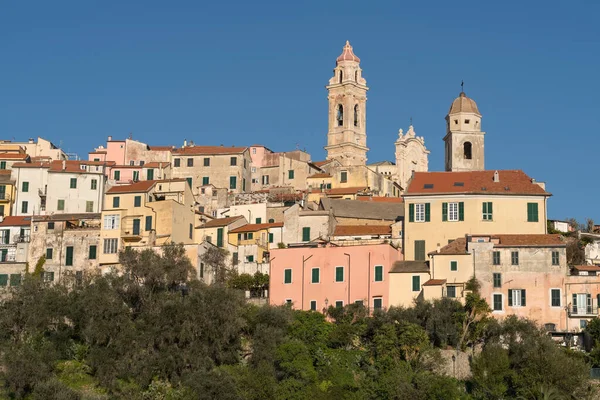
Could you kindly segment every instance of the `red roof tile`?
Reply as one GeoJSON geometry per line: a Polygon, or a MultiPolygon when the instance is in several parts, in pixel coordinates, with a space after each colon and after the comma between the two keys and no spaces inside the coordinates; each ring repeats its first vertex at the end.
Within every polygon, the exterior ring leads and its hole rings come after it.
{"type": "Polygon", "coordinates": [[[153,151],[171,151],[173,148],[173,146],[148,146],[149,149],[153,151]]]}
{"type": "Polygon", "coordinates": [[[147,168],[162,168],[166,167],[170,165],[170,163],[165,161],[166,162],[151,162],[147,163],[142,167],[147,168]]]}
{"type": "Polygon", "coordinates": [[[278,228],[283,227],[283,223],[264,223],[262,224],[247,224],[245,225],[230,231],[230,233],[256,232],[256,231],[273,228],[278,228]]]}
{"type": "Polygon", "coordinates": [[[494,171],[487,171],[449,172],[415,172],[413,177],[406,191],[405,196],[417,195],[460,194],[491,194],[514,195],[550,195],[521,170],[499,170],[498,173],[499,178],[498,182],[494,182],[494,171]]]}
{"type": "Polygon", "coordinates": [[[0,159],[7,159],[16,160],[24,160],[28,158],[29,157],[27,154],[7,153],[0,153],[0,159]]]}
{"type": "Polygon", "coordinates": [[[221,227],[226,226],[240,219],[245,218],[242,216],[233,216],[235,217],[231,217],[214,219],[205,223],[205,224],[200,227],[202,228],[221,227]]]}
{"type": "Polygon", "coordinates": [[[29,226],[31,223],[31,216],[6,216],[0,224],[0,226],[4,227],[7,226],[29,226]]]}
{"type": "Polygon", "coordinates": [[[446,283],[446,279],[429,279],[428,281],[423,284],[423,286],[440,286],[446,283]]]}
{"type": "Polygon", "coordinates": [[[308,176],[308,178],[331,178],[332,176],[330,174],[326,173],[318,173],[308,176]]]}
{"type": "Polygon", "coordinates": [[[496,247],[510,247],[533,246],[566,246],[565,242],[560,234],[503,234],[501,235],[491,235],[492,240],[496,239],[500,242],[494,246],[496,247]]]}
{"type": "Polygon", "coordinates": [[[143,181],[132,183],[134,184],[126,185],[114,186],[106,192],[108,194],[127,193],[146,192],[150,190],[154,185],[157,181],[151,180],[149,181],[143,181]]]}
{"type": "Polygon", "coordinates": [[[325,160],[321,161],[315,161],[311,163],[318,167],[321,167],[333,161],[331,160],[325,160]]]}
{"type": "Polygon", "coordinates": [[[363,191],[367,189],[366,187],[349,187],[347,188],[338,188],[322,190],[320,189],[313,189],[312,188],[311,193],[324,193],[328,195],[345,195],[356,194],[363,191]]]}
{"type": "Polygon", "coordinates": [[[431,255],[462,255],[467,254],[466,243],[466,238],[458,238],[447,245],[443,247],[438,251],[436,250],[427,254],[431,255]]]}
{"type": "Polygon", "coordinates": [[[351,61],[360,62],[360,59],[353,53],[353,49],[349,42],[347,40],[342,53],[336,60],[337,62],[344,61],[351,61]]]}
{"type": "Polygon", "coordinates": [[[234,154],[238,154],[242,153],[247,150],[247,147],[235,147],[213,146],[199,146],[195,145],[181,148],[172,149],[172,153],[175,155],[219,155],[234,154]]]}
{"type": "Polygon", "coordinates": [[[370,196],[357,196],[357,200],[362,201],[370,202],[389,203],[402,203],[403,201],[404,200],[400,197],[392,197],[370,196]]]}
{"type": "Polygon", "coordinates": [[[600,266],[592,265],[581,265],[579,266],[573,266],[572,268],[579,271],[585,271],[592,272],[596,271],[596,272],[600,271],[600,266]]]}
{"type": "Polygon", "coordinates": [[[365,225],[338,225],[335,229],[333,236],[352,236],[375,235],[391,235],[391,226],[365,225]]]}

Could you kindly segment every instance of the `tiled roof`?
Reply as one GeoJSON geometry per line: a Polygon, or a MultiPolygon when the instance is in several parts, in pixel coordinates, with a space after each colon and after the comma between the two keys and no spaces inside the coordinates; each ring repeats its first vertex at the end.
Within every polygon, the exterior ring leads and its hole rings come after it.
{"type": "Polygon", "coordinates": [[[500,242],[493,247],[514,247],[537,246],[567,246],[560,234],[504,234],[502,235],[491,235],[492,240],[496,239],[500,242]]]}
{"type": "Polygon", "coordinates": [[[247,147],[235,147],[213,146],[199,146],[195,145],[193,146],[188,146],[181,148],[172,149],[172,153],[175,155],[219,155],[234,154],[238,154],[242,153],[247,150],[247,147]]]}
{"type": "Polygon", "coordinates": [[[330,178],[331,176],[330,174],[326,173],[318,173],[308,176],[308,178],[330,178]]]}
{"type": "Polygon", "coordinates": [[[23,162],[17,162],[12,165],[12,168],[49,168],[49,163],[45,162],[33,162],[29,163],[23,162]]]}
{"type": "Polygon", "coordinates": [[[26,154],[6,153],[0,153],[0,159],[13,160],[24,160],[28,158],[29,156],[26,154]]]}
{"type": "Polygon", "coordinates": [[[480,115],[476,102],[472,99],[466,96],[465,92],[461,92],[457,98],[453,102],[448,113],[449,115],[452,114],[464,112],[467,113],[472,113],[480,115]]]}
{"type": "Polygon", "coordinates": [[[143,166],[135,165],[124,164],[120,165],[114,165],[113,168],[116,169],[141,169],[142,167],[143,166]]]}
{"type": "Polygon", "coordinates": [[[256,232],[256,231],[273,228],[278,228],[283,227],[283,223],[264,223],[260,224],[247,224],[243,226],[237,228],[230,231],[230,233],[256,232]]]}
{"type": "Polygon", "coordinates": [[[31,216],[6,216],[0,224],[0,226],[4,227],[9,226],[29,226],[31,223],[31,216]]]}
{"type": "Polygon", "coordinates": [[[446,279],[429,279],[428,281],[423,284],[423,286],[440,286],[446,283],[446,279]]]}
{"type": "Polygon", "coordinates": [[[98,151],[94,151],[87,153],[90,154],[107,154],[107,151],[105,150],[96,150],[98,151]]]}
{"type": "Polygon", "coordinates": [[[155,151],[171,151],[173,148],[173,146],[148,146],[149,149],[155,151]]]}
{"type": "Polygon", "coordinates": [[[158,181],[151,180],[149,181],[141,181],[133,183],[134,184],[126,185],[114,186],[107,191],[106,194],[129,193],[146,192],[150,190],[154,185],[158,181]]]}
{"type": "Polygon", "coordinates": [[[87,173],[88,171],[81,169],[81,166],[102,166],[106,164],[102,161],[80,161],[68,160],[66,161],[56,160],[49,163],[49,172],[58,172],[81,173],[87,173]]]}
{"type": "Polygon", "coordinates": [[[573,266],[572,268],[578,271],[599,272],[600,270],[600,266],[594,265],[582,265],[578,266],[573,266]]]}
{"type": "Polygon", "coordinates": [[[394,197],[372,196],[357,196],[357,200],[362,201],[368,202],[389,203],[403,203],[403,199],[400,197],[394,197]]]}
{"type": "Polygon", "coordinates": [[[406,191],[405,196],[418,195],[463,194],[489,194],[512,195],[550,195],[521,170],[498,170],[498,182],[494,182],[494,177],[495,171],[490,170],[488,171],[448,172],[415,172],[413,177],[406,191]]]}
{"type": "Polygon", "coordinates": [[[201,226],[201,228],[222,227],[226,226],[240,219],[245,218],[242,216],[233,216],[235,217],[220,218],[214,219],[205,223],[205,224],[201,226]]]}
{"type": "Polygon", "coordinates": [[[325,160],[321,161],[315,161],[311,163],[318,167],[321,167],[333,161],[331,160],[325,160]]]}
{"type": "Polygon", "coordinates": [[[312,188],[311,193],[324,193],[328,195],[347,195],[356,194],[360,192],[364,191],[368,188],[364,187],[349,187],[347,188],[338,188],[322,190],[320,189],[313,189],[312,188]]]}
{"type": "Polygon", "coordinates": [[[342,53],[336,60],[337,62],[344,61],[351,61],[360,62],[360,59],[353,53],[353,49],[349,42],[347,40],[342,53]]]}
{"type": "Polygon", "coordinates": [[[351,236],[374,235],[391,235],[391,226],[364,225],[338,225],[335,229],[333,236],[351,236]]]}
{"type": "Polygon", "coordinates": [[[429,266],[428,262],[424,261],[395,261],[389,273],[413,273],[424,272],[429,273],[429,266]]]}
{"type": "Polygon", "coordinates": [[[429,253],[429,255],[463,255],[467,254],[466,242],[466,238],[458,238],[447,245],[443,247],[438,251],[436,250],[429,253]]]}
{"type": "Polygon", "coordinates": [[[170,163],[165,161],[166,162],[151,162],[147,163],[142,167],[147,168],[153,168],[166,167],[170,165],[170,163]]]}
{"type": "Polygon", "coordinates": [[[405,212],[403,203],[390,203],[368,202],[352,200],[325,198],[321,198],[321,204],[323,209],[327,211],[333,209],[333,215],[337,218],[353,218],[396,221],[403,217],[405,212]]]}
{"type": "Polygon", "coordinates": [[[101,213],[68,213],[66,214],[39,215],[32,216],[33,222],[46,221],[67,221],[80,220],[101,219],[101,213]]]}

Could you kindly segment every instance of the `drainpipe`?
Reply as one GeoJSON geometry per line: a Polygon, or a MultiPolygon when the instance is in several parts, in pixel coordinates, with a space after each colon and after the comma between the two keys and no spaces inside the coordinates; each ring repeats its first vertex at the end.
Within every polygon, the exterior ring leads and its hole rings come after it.
{"type": "Polygon", "coordinates": [[[305,262],[309,260],[309,259],[313,257],[313,255],[312,255],[307,258],[306,259],[303,255],[302,259],[302,285],[301,302],[302,302],[301,306],[301,310],[304,310],[304,289],[305,281],[304,276],[305,262]]]}
{"type": "Polygon", "coordinates": [[[350,292],[351,288],[350,283],[351,283],[350,279],[351,273],[351,258],[350,254],[346,253],[343,254],[348,257],[348,301],[347,303],[349,306],[350,302],[350,292]]]}
{"type": "Polygon", "coordinates": [[[370,299],[371,279],[371,253],[369,250],[368,257],[368,287],[367,294],[368,292],[367,306],[367,310],[369,314],[370,312],[370,299]]]}

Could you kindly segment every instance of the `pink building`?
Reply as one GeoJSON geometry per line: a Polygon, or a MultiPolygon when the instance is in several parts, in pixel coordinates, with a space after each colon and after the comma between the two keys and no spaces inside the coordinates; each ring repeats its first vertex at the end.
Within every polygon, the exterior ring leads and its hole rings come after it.
{"type": "Polygon", "coordinates": [[[375,309],[387,307],[389,296],[388,274],[394,262],[402,259],[402,253],[388,244],[378,244],[351,246],[335,246],[312,243],[305,246],[271,250],[270,291],[270,303],[274,305],[289,303],[296,309],[321,311],[329,306],[341,307],[347,304],[358,302],[375,309]]]}

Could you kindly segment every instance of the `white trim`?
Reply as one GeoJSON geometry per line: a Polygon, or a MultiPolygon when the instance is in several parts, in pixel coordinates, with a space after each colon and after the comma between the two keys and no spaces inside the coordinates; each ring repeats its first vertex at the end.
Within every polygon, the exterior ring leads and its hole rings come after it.
{"type": "Polygon", "coordinates": [[[372,306],[374,311],[375,309],[375,301],[376,299],[380,299],[381,301],[381,308],[379,309],[383,309],[383,296],[373,296],[372,299],[372,306]]]}
{"type": "Polygon", "coordinates": [[[513,305],[509,307],[514,308],[521,308],[526,307],[522,305],[522,291],[527,290],[523,289],[510,289],[508,290],[513,292],[512,299],[513,305]],[[519,305],[515,305],[515,301],[516,297],[519,297],[519,305]],[[515,293],[518,293],[518,296],[515,296],[515,293]]]}
{"type": "Polygon", "coordinates": [[[414,222],[425,222],[426,218],[426,203],[416,203],[414,209],[414,222]],[[417,210],[422,207],[422,211],[417,210]],[[422,219],[420,218],[418,217],[422,217],[422,219]]]}
{"type": "Polygon", "coordinates": [[[492,313],[503,313],[505,312],[504,295],[503,293],[499,292],[493,292],[492,291],[491,296],[492,313]],[[502,300],[502,309],[500,310],[494,310],[494,296],[496,295],[500,295],[502,300]]]}
{"type": "Polygon", "coordinates": [[[345,306],[344,301],[345,300],[335,300],[334,303],[334,307],[338,308],[337,307],[337,303],[340,302],[342,303],[342,309],[345,306]]]}
{"type": "Polygon", "coordinates": [[[459,220],[459,203],[457,202],[448,202],[447,219],[448,222],[458,222],[459,220]],[[456,209],[452,210],[451,209],[451,205],[453,209],[454,208],[456,209]]]}
{"type": "Polygon", "coordinates": [[[317,311],[318,304],[317,300],[310,300],[309,303],[309,310],[315,311],[317,311]],[[315,307],[314,310],[312,309],[312,305],[313,301],[315,303],[315,307]]]}
{"type": "Polygon", "coordinates": [[[562,308],[563,305],[561,304],[563,303],[562,296],[563,295],[562,290],[561,288],[551,288],[548,290],[549,298],[549,307],[556,309],[562,308]],[[559,305],[557,306],[552,306],[552,290],[559,290],[559,305]]]}
{"type": "Polygon", "coordinates": [[[293,299],[289,298],[290,299],[285,299],[285,301],[284,305],[290,304],[289,305],[293,306],[293,299]]]}
{"type": "Polygon", "coordinates": [[[320,271],[320,267],[313,267],[312,269],[311,267],[310,284],[320,284],[321,282],[320,280],[321,276],[320,271]],[[318,270],[319,271],[318,276],[318,282],[313,282],[313,274],[314,270],[318,270]]]}
{"type": "Polygon", "coordinates": [[[337,265],[337,266],[334,267],[334,283],[342,283],[346,282],[346,279],[345,268],[346,267],[337,265]],[[337,268],[342,268],[343,279],[340,281],[337,280],[337,268]]]}
{"type": "Polygon", "coordinates": [[[286,285],[291,285],[293,282],[293,269],[291,268],[286,268],[284,269],[283,278],[283,284],[286,285]],[[290,282],[288,283],[285,282],[285,277],[287,269],[288,270],[290,270],[290,282]]]}

